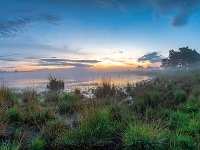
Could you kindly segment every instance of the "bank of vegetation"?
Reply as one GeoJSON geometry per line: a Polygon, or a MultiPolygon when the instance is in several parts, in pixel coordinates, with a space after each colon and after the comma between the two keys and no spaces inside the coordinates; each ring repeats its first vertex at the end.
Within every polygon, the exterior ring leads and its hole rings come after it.
{"type": "Polygon", "coordinates": [[[64,87],[62,81],[52,77],[49,82],[48,89],[45,93],[39,93],[33,88],[26,89],[21,93],[17,93],[2,84],[0,91],[0,150],[9,150],[26,149],[30,150],[61,149],[102,149],[119,150],[123,149],[132,150],[165,150],[170,149],[183,150],[196,150],[200,149],[200,70],[195,70],[185,71],[162,71],[154,78],[150,80],[138,82],[134,84],[128,84],[122,87],[115,86],[108,80],[103,80],[102,84],[93,89],[94,98],[85,98],[80,90],[76,89],[71,93],[65,93],[56,86],[64,87]]]}

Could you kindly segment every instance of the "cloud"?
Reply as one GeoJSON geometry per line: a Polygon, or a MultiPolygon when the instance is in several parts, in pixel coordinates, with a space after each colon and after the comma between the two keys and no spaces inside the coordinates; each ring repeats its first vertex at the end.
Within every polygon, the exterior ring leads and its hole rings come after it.
{"type": "Polygon", "coordinates": [[[153,53],[146,54],[141,57],[139,57],[137,61],[139,62],[146,63],[144,62],[148,61],[152,63],[160,62],[163,57],[163,56],[158,54],[158,52],[151,52],[153,53]]]}
{"type": "Polygon", "coordinates": [[[20,32],[24,32],[25,28],[26,27],[32,23],[37,22],[44,22],[48,23],[55,24],[59,21],[60,21],[60,19],[55,17],[48,14],[39,14],[35,16],[21,17],[19,17],[11,19],[0,20],[0,38],[7,38],[14,37],[20,32]]]}
{"type": "Polygon", "coordinates": [[[53,59],[40,59],[41,61],[50,62],[50,63],[53,62],[71,62],[84,63],[97,63],[101,61],[96,60],[89,60],[83,59],[79,60],[67,59],[59,59],[55,58],[53,59]]]}
{"type": "Polygon", "coordinates": [[[0,61],[9,62],[18,61],[16,58],[16,56],[19,56],[19,54],[14,54],[12,55],[0,55],[0,61]],[[13,57],[14,57],[14,58],[13,59],[13,57]]]}
{"type": "Polygon", "coordinates": [[[97,4],[99,7],[112,10],[118,10],[122,13],[126,14],[127,13],[127,9],[125,5],[123,4],[123,0],[121,3],[120,0],[94,0],[97,4]]]}
{"type": "Polygon", "coordinates": [[[188,19],[194,12],[195,11],[199,8],[200,4],[200,0],[146,0],[154,6],[155,10],[157,10],[161,12],[163,14],[167,14],[173,11],[177,12],[176,13],[172,15],[171,21],[171,25],[175,27],[179,27],[185,25],[187,23],[188,19]]]}
{"type": "Polygon", "coordinates": [[[152,8],[156,14],[159,13],[160,15],[169,16],[170,14],[171,24],[171,25],[175,27],[179,27],[183,26],[188,23],[187,22],[189,18],[200,6],[200,0],[130,0],[100,0],[94,0],[100,7],[105,9],[116,10],[122,13],[127,15],[131,11],[143,10],[147,9],[152,8]]]}
{"type": "Polygon", "coordinates": [[[65,66],[80,67],[93,67],[93,65],[92,64],[100,62],[101,61],[95,60],[80,60],[82,59],[78,60],[70,59],[64,59],[54,58],[52,59],[39,59],[37,63],[35,64],[31,64],[31,66],[65,66]]]}

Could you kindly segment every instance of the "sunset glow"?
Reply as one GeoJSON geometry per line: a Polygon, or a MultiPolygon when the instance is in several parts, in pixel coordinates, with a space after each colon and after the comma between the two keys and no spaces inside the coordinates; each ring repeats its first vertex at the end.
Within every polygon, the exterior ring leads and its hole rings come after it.
{"type": "Polygon", "coordinates": [[[95,69],[111,69],[115,68],[127,70],[128,69],[133,70],[139,66],[148,67],[160,67],[161,59],[168,57],[168,51],[172,49],[178,49],[179,47],[188,46],[200,52],[200,47],[199,42],[200,36],[199,23],[200,13],[200,1],[183,0],[174,2],[173,0],[166,1],[152,0],[100,0],[58,0],[32,0],[28,1],[22,0],[14,0],[10,1],[0,0],[0,71],[30,71],[40,69],[54,69],[59,68],[68,69],[72,68],[95,69]]]}

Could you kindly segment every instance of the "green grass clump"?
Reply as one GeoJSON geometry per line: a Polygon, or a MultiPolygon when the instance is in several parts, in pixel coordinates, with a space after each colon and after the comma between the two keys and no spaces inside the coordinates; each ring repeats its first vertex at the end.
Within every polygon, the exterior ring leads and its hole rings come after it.
{"type": "Polygon", "coordinates": [[[72,103],[71,102],[67,102],[64,101],[60,102],[59,102],[58,106],[58,110],[59,114],[62,114],[60,115],[70,113],[74,112],[74,107],[72,103]]]}
{"type": "Polygon", "coordinates": [[[47,147],[54,147],[55,145],[55,138],[56,140],[58,136],[59,137],[62,134],[69,130],[69,128],[63,120],[52,120],[54,121],[50,121],[46,122],[46,126],[44,128],[42,132],[42,140],[43,138],[45,142],[47,147]]]}
{"type": "Polygon", "coordinates": [[[183,126],[187,125],[190,120],[191,119],[189,114],[186,114],[179,111],[175,112],[171,112],[169,120],[167,122],[166,126],[171,130],[176,130],[182,127],[183,126]]]}
{"type": "Polygon", "coordinates": [[[183,126],[179,128],[179,130],[185,133],[187,133],[193,136],[195,136],[195,134],[200,134],[200,121],[196,119],[190,119],[188,123],[183,126]]]}
{"type": "Polygon", "coordinates": [[[73,94],[68,93],[64,93],[61,100],[59,101],[58,106],[58,111],[61,115],[64,114],[71,113],[75,111],[76,110],[75,97],[73,94]]]}
{"type": "Polygon", "coordinates": [[[3,142],[0,146],[0,150],[20,150],[21,145],[14,142],[12,144],[9,140],[8,142],[3,142]]]}
{"type": "Polygon", "coordinates": [[[113,83],[112,85],[110,80],[103,79],[101,85],[100,85],[95,89],[94,93],[97,98],[107,99],[112,98],[116,95],[116,87],[113,83]]]}
{"type": "Polygon", "coordinates": [[[175,103],[177,104],[186,102],[187,97],[186,92],[182,90],[177,90],[179,91],[175,91],[174,98],[175,103]]]}
{"type": "Polygon", "coordinates": [[[36,100],[37,98],[37,93],[35,89],[33,88],[26,88],[23,92],[21,98],[24,103],[25,103],[36,100]]]}
{"type": "Polygon", "coordinates": [[[60,96],[60,92],[58,91],[47,91],[45,94],[45,102],[57,102],[61,99],[60,96]]]}
{"type": "Polygon", "coordinates": [[[9,120],[12,121],[18,121],[20,118],[20,112],[19,108],[15,107],[10,108],[8,109],[6,114],[9,120]]]}
{"type": "Polygon", "coordinates": [[[6,107],[11,108],[9,107],[13,107],[16,100],[16,94],[10,89],[4,86],[2,87],[0,87],[0,107],[6,105],[6,107]]]}
{"type": "Polygon", "coordinates": [[[75,95],[68,93],[64,93],[62,97],[63,101],[72,102],[75,100],[75,95]]]}
{"type": "Polygon", "coordinates": [[[123,117],[122,115],[121,108],[118,106],[113,106],[110,108],[109,117],[111,121],[121,122],[123,117]]]}
{"type": "Polygon", "coordinates": [[[185,134],[178,132],[174,132],[176,133],[170,133],[170,140],[169,149],[178,150],[198,150],[197,142],[196,142],[192,139],[193,138],[185,134]]]}
{"type": "Polygon", "coordinates": [[[110,143],[109,137],[110,139],[112,132],[112,125],[109,120],[109,111],[106,109],[101,110],[97,110],[91,109],[93,110],[89,110],[85,115],[83,119],[80,123],[80,125],[77,130],[73,132],[69,132],[61,136],[56,139],[56,145],[60,148],[66,147],[66,146],[70,147],[73,146],[77,147],[81,149],[88,149],[96,147],[101,147],[109,143],[110,143]]]}
{"type": "Polygon", "coordinates": [[[44,141],[39,139],[40,138],[36,138],[32,140],[30,146],[29,144],[28,150],[43,150],[45,146],[45,142],[44,141]]]}
{"type": "Polygon", "coordinates": [[[134,124],[135,125],[131,125],[129,129],[124,133],[123,138],[125,149],[130,150],[148,150],[152,149],[157,150],[161,150],[166,148],[166,140],[165,131],[162,129],[159,130],[159,128],[153,125],[149,125],[145,124],[138,125],[134,124]]]}

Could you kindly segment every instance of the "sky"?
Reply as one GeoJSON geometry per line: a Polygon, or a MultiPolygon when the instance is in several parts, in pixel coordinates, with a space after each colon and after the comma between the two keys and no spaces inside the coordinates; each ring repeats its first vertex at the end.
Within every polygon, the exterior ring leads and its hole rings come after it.
{"type": "Polygon", "coordinates": [[[178,48],[188,46],[200,53],[200,0],[0,0],[0,70],[9,71],[17,70],[21,71],[43,69],[67,68],[102,69],[133,69],[139,66],[150,66],[155,67],[160,66],[161,59],[167,57],[170,49],[178,50],[178,48]]]}

